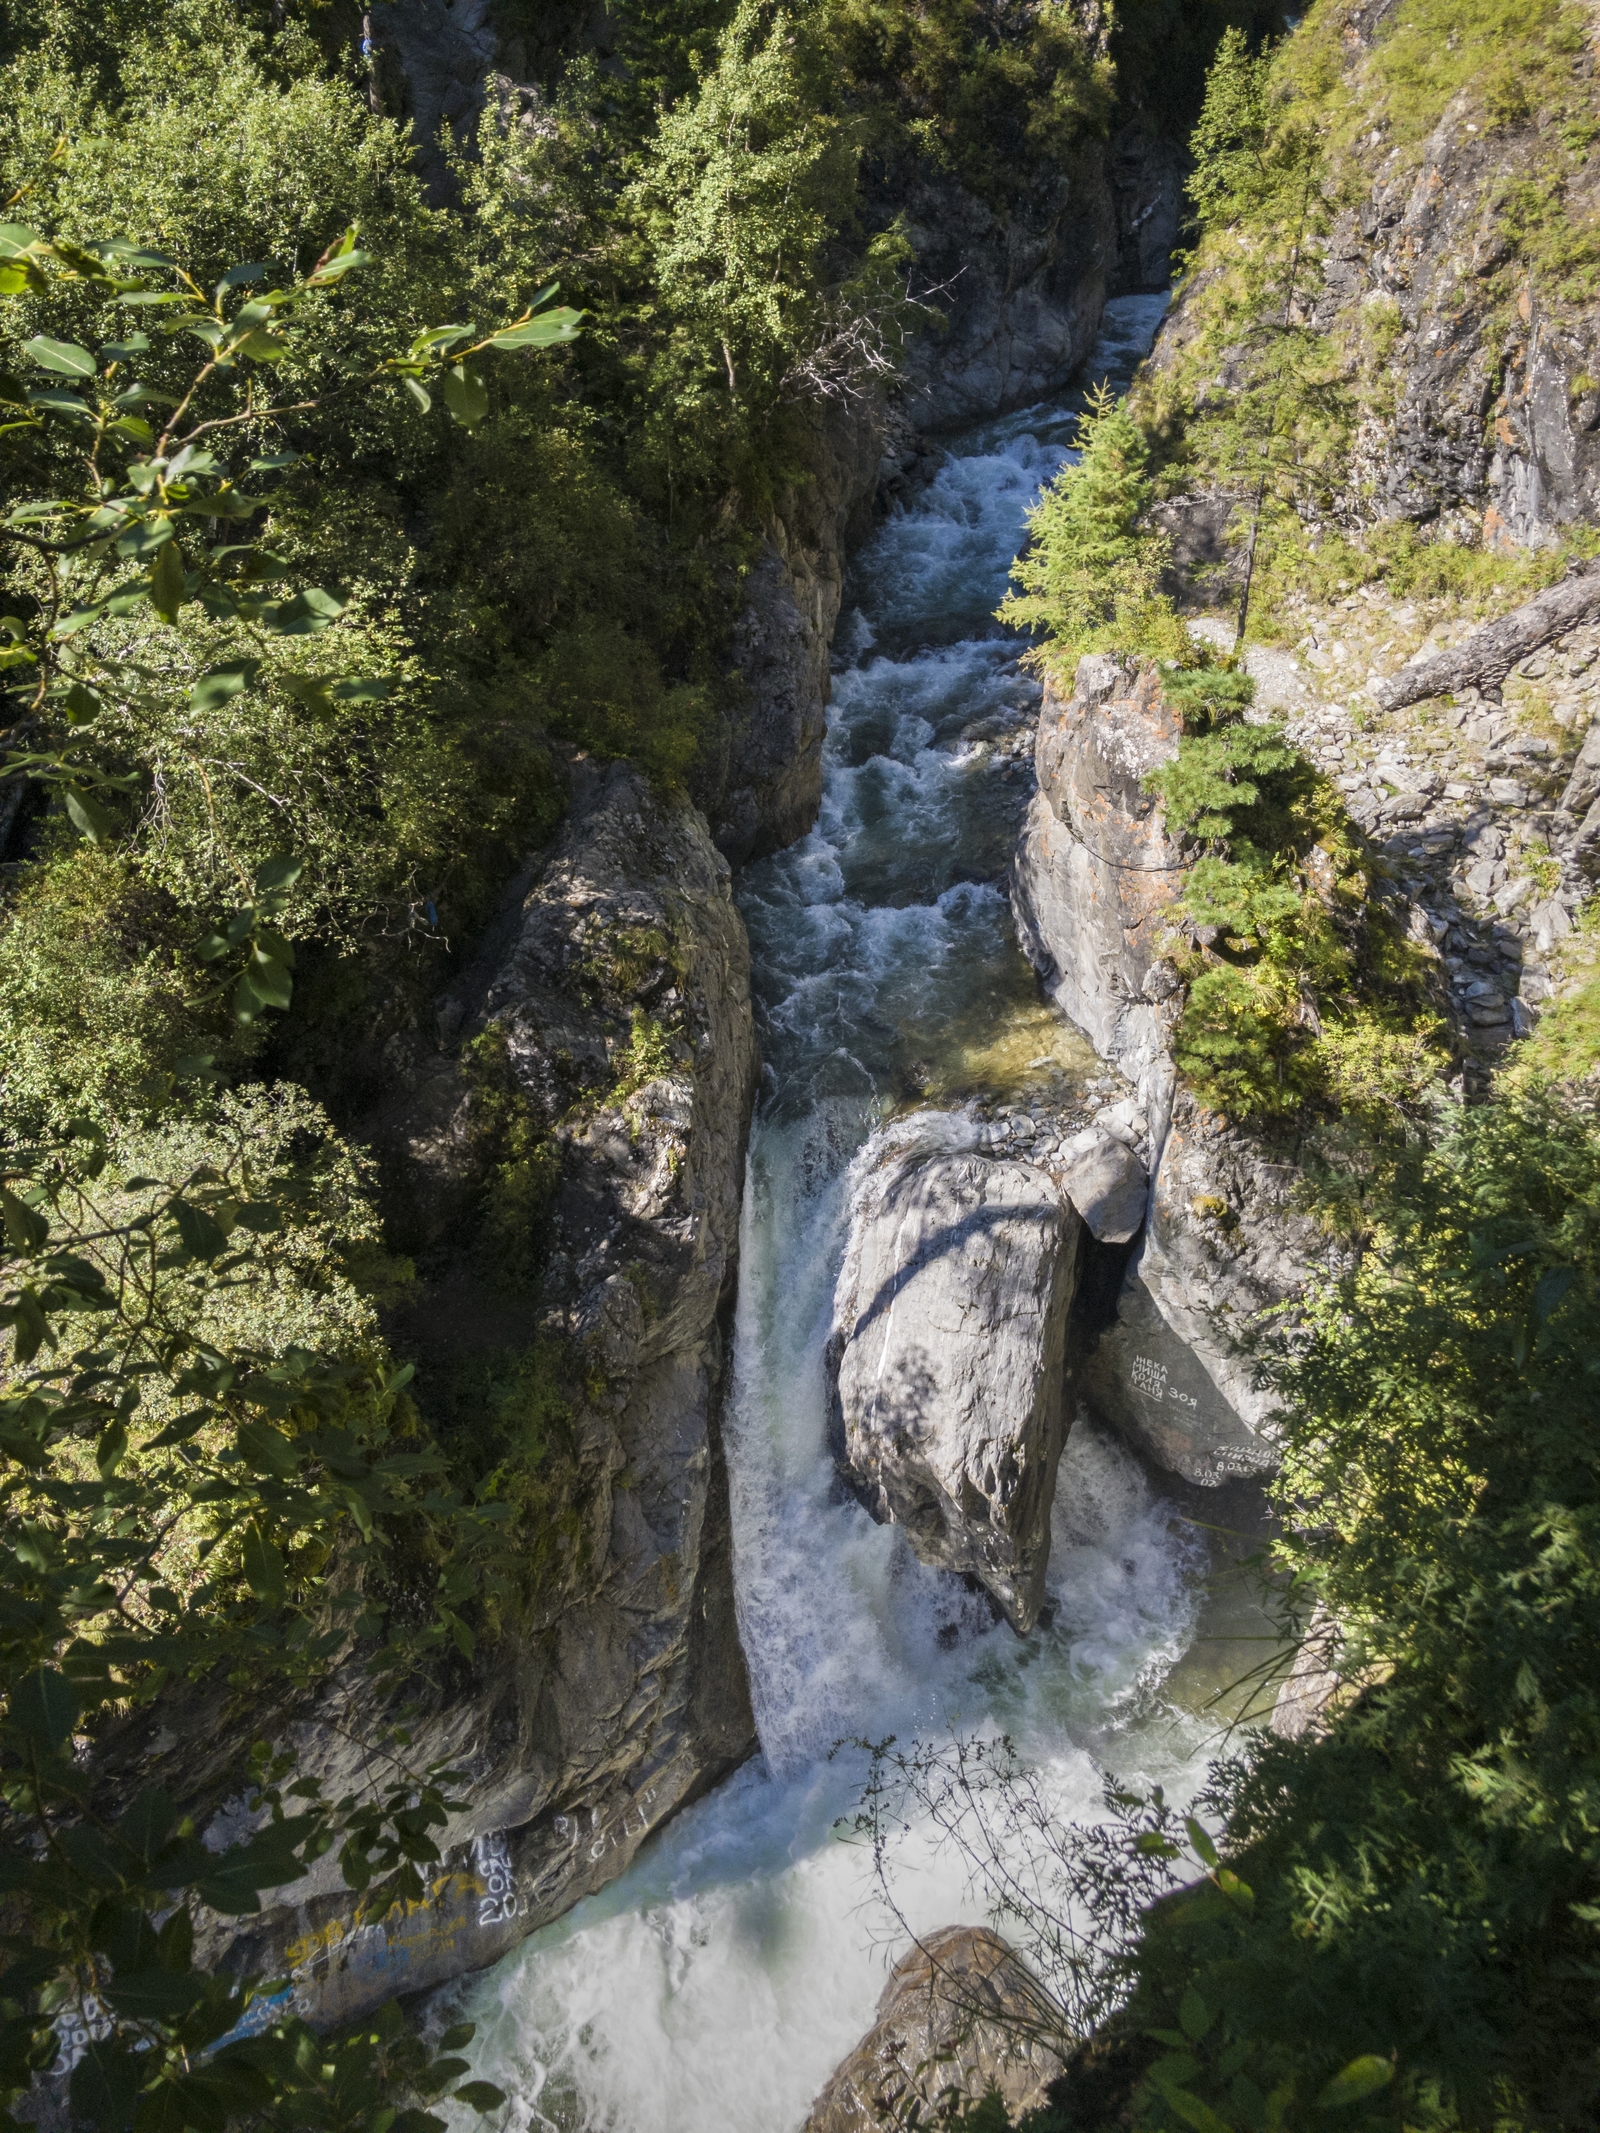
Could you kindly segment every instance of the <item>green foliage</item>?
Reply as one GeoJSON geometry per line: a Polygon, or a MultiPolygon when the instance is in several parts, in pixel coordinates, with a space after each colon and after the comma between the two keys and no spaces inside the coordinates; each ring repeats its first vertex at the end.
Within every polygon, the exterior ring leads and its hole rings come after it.
{"type": "Polygon", "coordinates": [[[1593,1690],[1582,1661],[1600,1598],[1600,1503],[1588,1426],[1596,1368],[1589,1328],[1600,1278],[1600,1138],[1592,1108],[1568,1109],[1539,1086],[1446,1118],[1439,1139],[1374,1208],[1374,1243],[1355,1273],[1312,1305],[1310,1345],[1282,1378],[1291,1426],[1279,1497],[1294,1513],[1278,1551],[1285,1565],[1341,1625],[1345,1678],[1366,1687],[1321,1740],[1263,1744],[1227,1778],[1230,1862],[1257,1893],[1249,1916],[1178,1904],[1151,1934],[1141,2021],[1162,2021],[1189,1990],[1224,2015],[1201,2090],[1228,2121],[1226,2048],[1250,2038],[1258,2090],[1292,2080],[1295,2111],[1315,2109],[1342,2061],[1371,2056],[1394,2068],[1395,2096],[1373,2102],[1380,2119],[1430,2125],[1590,2123],[1600,2084],[1588,2009],[1600,1864],[1589,1804],[1600,1763],[1593,1690]]]}
{"type": "Polygon", "coordinates": [[[1591,897],[1580,912],[1574,936],[1563,944],[1564,982],[1557,997],[1546,1006],[1534,1034],[1517,1047],[1509,1076],[1516,1081],[1583,1083],[1600,1067],[1600,900],[1591,897]]]}
{"type": "Polygon", "coordinates": [[[591,1573],[597,1544],[602,1553],[607,1536],[593,1528],[594,1507],[603,1503],[597,1476],[580,1455],[574,1417],[586,1393],[581,1362],[561,1340],[544,1335],[529,1344],[472,1352],[444,1345],[419,1373],[418,1398],[457,1477],[475,1501],[504,1509],[503,1536],[510,1575],[499,1591],[487,1595],[483,1619],[493,1629],[509,1617],[526,1629],[544,1627],[591,1573]]]}
{"type": "Polygon", "coordinates": [[[741,378],[762,397],[773,391],[796,345],[804,307],[817,281],[822,247],[853,201],[856,148],[837,120],[819,111],[806,60],[814,57],[790,13],[763,0],[741,0],[710,69],[689,97],[664,114],[639,196],[661,297],[691,335],[722,354],[730,396],[739,398],[741,378]]]}
{"type": "Polygon", "coordinates": [[[192,937],[166,898],[148,885],[127,855],[83,842],[65,848],[28,871],[0,926],[0,1066],[12,1130],[61,1131],[72,1118],[135,1110],[155,1068],[206,1058],[237,1068],[253,1048],[246,1033],[229,1026],[231,1018],[199,1004],[205,988],[192,937]]]}
{"type": "MultiPolygon", "coordinates": [[[[106,2127],[268,2125],[439,2128],[386,2095],[440,2096],[467,2067],[406,2037],[393,2010],[325,2053],[298,2018],[251,2015],[260,1980],[214,1975],[193,1949],[196,1910],[243,1914],[334,1845],[365,1918],[423,1898],[451,1807],[448,1773],[406,1769],[403,1730],[380,1722],[386,1781],[331,1800],[261,1745],[249,1758],[255,1835],[217,1850],[198,1836],[218,1800],[183,1801],[152,1785],[110,1812],[72,1742],[123,1712],[206,1684],[240,1730],[317,1682],[341,1709],[375,1690],[377,1707],[446,1644],[470,1660],[475,1636],[461,1609],[508,1592],[500,1550],[511,1507],[456,1490],[340,1261],[338,1239],[376,1243],[360,1170],[297,1091],[249,1092],[171,1113],[174,1078],[215,1081],[215,1055],[174,1056],[209,1021],[247,1031],[291,1002],[297,855],[240,858],[215,804],[226,777],[261,788],[196,734],[271,677],[313,720],[333,724],[390,695],[390,682],[277,656],[335,628],[350,596],[316,584],[292,592],[261,519],[282,503],[269,479],[302,455],[262,446],[290,418],[396,380],[426,414],[433,384],[464,427],[481,418],[480,358],[569,338],[574,319],[539,302],[499,332],[443,327],[293,403],[271,387],[320,299],[365,262],[348,232],[288,286],[268,287],[264,262],[231,269],[209,290],[169,258],[124,240],[82,242],[12,224],[0,233],[0,296],[118,307],[136,323],[97,347],[43,332],[20,340],[27,370],[0,379],[14,479],[0,536],[11,556],[4,670],[10,747],[0,774],[60,796],[53,857],[34,866],[7,920],[0,976],[29,1025],[13,1049],[11,1139],[1,1161],[0,1323],[11,1335],[0,1391],[0,1550],[1,1846],[17,1960],[0,1980],[9,2025],[0,2081],[6,2106],[58,2061],[64,2012],[93,2039],[71,2073],[73,2115],[106,2127]],[[220,876],[249,898],[210,933],[184,932],[159,868],[113,847],[141,790],[160,839],[178,840],[152,735],[184,734],[220,876]],[[129,1100],[155,1118],[137,1142],[106,1127],[129,1100]],[[175,363],[178,336],[202,351],[175,363]]],[[[192,859],[175,884],[198,906],[213,878],[192,859]]],[[[454,2095],[484,2109],[503,2100],[485,2083],[454,2095]]]]}
{"type": "Polygon", "coordinates": [[[1283,823],[1295,784],[1303,787],[1310,767],[1276,724],[1249,724],[1240,719],[1199,734],[1185,735],[1172,762],[1152,773],[1146,783],[1163,799],[1170,833],[1209,840],[1229,838],[1247,814],[1254,823],[1264,810],[1283,823]]]}
{"type": "Polygon", "coordinates": [[[264,1818],[256,1834],[217,1850],[201,1843],[192,1810],[154,1786],[123,1802],[114,1823],[72,1741],[118,1712],[204,1682],[244,1701],[255,1724],[277,1696],[317,1679],[361,1643],[372,1679],[393,1684],[449,1638],[471,1641],[456,1609],[465,1590],[496,1587],[503,1513],[443,1486],[444,1458],[419,1432],[369,1315],[337,1271],[340,1242],[371,1229],[362,1176],[312,1105],[263,1091],[247,1093],[118,1145],[89,1128],[6,1155],[0,1315],[12,1342],[0,1403],[1,1515],[16,1544],[0,1552],[3,1863],[16,1936],[0,1989],[9,2016],[0,2077],[8,2103],[58,2056],[57,2016],[71,2012],[101,2038],[72,2073],[74,2115],[112,2128],[152,2122],[202,2129],[253,2112],[266,2124],[368,2127],[382,2096],[349,2080],[391,2078],[436,2095],[464,2066],[394,2042],[392,2015],[324,2060],[297,2019],[269,2019],[262,2035],[231,2044],[259,1983],[215,1976],[194,1959],[194,1907],[239,1915],[338,1842],[347,1886],[365,1892],[370,1916],[422,1895],[449,1805],[444,1773],[405,1773],[401,1784],[329,1800],[259,1748],[248,1787],[264,1818]],[[409,1562],[405,1608],[391,1615],[384,1589],[398,1537],[436,1568],[422,1592],[409,1562]]]}
{"type": "Polygon", "coordinates": [[[1320,253],[1337,207],[1317,126],[1280,92],[1272,53],[1252,53],[1241,33],[1230,28],[1218,49],[1191,146],[1196,163],[1188,185],[1196,206],[1203,280],[1185,363],[1156,389],[1145,419],[1167,435],[1167,455],[1192,478],[1236,496],[1241,509],[1233,532],[1245,551],[1238,632],[1247,628],[1254,572],[1302,519],[1328,511],[1342,480],[1353,429],[1347,384],[1331,342],[1310,324],[1320,253]],[[1200,382],[1220,364],[1227,366],[1228,389],[1220,394],[1200,382]]]}
{"type": "Polygon", "coordinates": [[[1166,680],[1186,726],[1175,757],[1145,781],[1163,800],[1169,834],[1206,841],[1171,912],[1169,951],[1189,984],[1172,1051],[1179,1071],[1205,1104],[1236,1119],[1283,1117],[1328,1110],[1383,1135],[1416,1116],[1443,1069],[1440,1017],[1431,1008],[1422,958],[1368,902],[1368,886],[1354,834],[1331,786],[1272,723],[1246,722],[1254,685],[1235,669],[1201,669],[1166,680]]]}
{"type": "Polygon", "coordinates": [[[1028,516],[1029,543],[1011,572],[1018,588],[999,608],[999,618],[1015,627],[1046,632],[1045,664],[1069,669],[1081,653],[1104,649],[1175,660],[1194,657],[1186,632],[1159,584],[1169,556],[1164,538],[1139,526],[1152,495],[1146,441],[1127,408],[1103,384],[1090,394],[1088,407],[1078,420],[1078,456],[1046,488],[1028,516]]]}
{"type": "Polygon", "coordinates": [[[1287,528],[1257,574],[1256,631],[1263,637],[1297,634],[1297,601],[1328,605],[1357,586],[1381,584],[1397,600],[1448,600],[1461,615],[1484,616],[1500,613],[1561,579],[1573,559],[1588,559],[1600,544],[1593,528],[1576,527],[1561,539],[1535,549],[1473,546],[1433,536],[1407,521],[1387,520],[1364,530],[1358,541],[1324,528],[1313,542],[1287,528]]]}
{"type": "Polygon", "coordinates": [[[541,1118],[515,1075],[503,1027],[493,1023],[466,1046],[462,1059],[471,1095],[473,1152],[481,1197],[475,1246],[487,1278],[511,1289],[529,1289],[542,1269],[552,1204],[560,1181],[560,1157],[549,1137],[549,1122],[541,1118]]]}
{"type": "Polygon", "coordinates": [[[1043,168],[1065,166],[1084,140],[1105,133],[1112,109],[1114,73],[1104,46],[1071,8],[1048,4],[1011,13],[980,0],[825,0],[822,33],[848,109],[863,114],[872,153],[892,163],[913,156],[952,174],[996,210],[1015,204],[1043,168]]]}
{"type": "Polygon", "coordinates": [[[1571,64],[1584,51],[1588,32],[1581,11],[1566,0],[1532,0],[1529,6],[1514,6],[1511,0],[1408,0],[1375,50],[1371,71],[1400,139],[1416,143],[1431,133],[1451,101],[1468,91],[1497,126],[1514,124],[1571,96],[1571,64]]]}

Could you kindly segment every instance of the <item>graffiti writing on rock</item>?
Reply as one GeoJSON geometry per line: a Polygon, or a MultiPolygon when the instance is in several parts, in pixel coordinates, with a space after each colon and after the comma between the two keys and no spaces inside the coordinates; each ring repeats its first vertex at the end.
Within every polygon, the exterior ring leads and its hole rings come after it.
{"type": "Polygon", "coordinates": [[[1159,1401],[1163,1400],[1192,1409],[1198,1406],[1198,1400],[1168,1382],[1168,1366],[1149,1357],[1139,1356],[1134,1359],[1130,1372],[1130,1382],[1133,1390],[1159,1401]]]}
{"type": "Polygon", "coordinates": [[[599,1806],[590,1809],[586,1820],[581,1811],[575,1815],[557,1814],[552,1824],[558,1841],[575,1853],[581,1849],[590,1861],[598,1863],[608,1851],[615,1850],[628,1841],[642,1838],[651,1827],[651,1812],[657,1796],[655,1787],[646,1787],[616,1821],[603,1824],[599,1806]]]}
{"type": "Polygon", "coordinates": [[[474,1870],[484,1886],[478,1900],[478,1928],[509,1922],[518,1915],[519,1903],[508,1841],[503,1831],[481,1834],[473,1840],[471,1848],[474,1870]]]}

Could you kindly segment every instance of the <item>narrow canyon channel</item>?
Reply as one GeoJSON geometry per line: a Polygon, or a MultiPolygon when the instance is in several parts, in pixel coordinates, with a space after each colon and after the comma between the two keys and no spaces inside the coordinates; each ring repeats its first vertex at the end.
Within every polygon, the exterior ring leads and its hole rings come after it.
{"type": "MultiPolygon", "coordinates": [[[[899,1528],[877,1526],[839,1489],[827,1441],[824,1348],[847,1223],[855,1151],[887,1117],[935,1105],[955,1145],[979,1130],[965,1102],[1080,1085],[1099,1071],[1092,1049],[1049,1008],[1017,946],[1007,906],[1005,871],[1032,785],[1029,733],[1039,690],[1018,665],[1019,642],[992,621],[1032,497],[1067,457],[1076,400],[1069,395],[956,437],[933,482],[885,523],[855,561],[839,633],[821,818],[804,841],[745,870],[738,892],[751,937],[765,1071],[747,1168],[732,1404],[726,1417],[739,1616],[763,1753],[666,1827],[620,1879],[440,2001],[480,2024],[476,2068],[508,2092],[507,2133],[793,2133],[833,2067],[867,2028],[889,1964],[905,1946],[875,1895],[870,1852],[849,1833],[866,1765],[858,1740],[1004,1730],[1040,1769],[1064,1814],[1094,1814],[1104,1767],[1184,1793],[1219,1740],[1216,1692],[1251,1663],[1254,1620],[1228,1544],[1211,1529],[1251,1518],[1245,1491],[1183,1492],[1155,1478],[1086,1417],[1073,1427],[1057,1488],[1045,1626],[1021,1640],[960,1580],[919,1566],[899,1528]]],[[[983,1916],[958,1860],[910,1837],[896,1893],[916,1931],[983,1916]]],[[[1164,297],[1113,300],[1085,376],[1124,387],[1155,333],[1164,297]]]]}

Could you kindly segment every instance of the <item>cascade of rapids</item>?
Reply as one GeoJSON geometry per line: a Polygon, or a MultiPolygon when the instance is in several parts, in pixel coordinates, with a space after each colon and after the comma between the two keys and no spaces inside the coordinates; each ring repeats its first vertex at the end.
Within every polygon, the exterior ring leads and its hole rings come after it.
{"type": "MultiPolygon", "coordinates": [[[[1111,1436],[1080,1417],[1066,1447],[1054,1507],[1047,1625],[1019,1640],[960,1579],[921,1567],[899,1529],[878,1526],[840,1490],[827,1446],[824,1350],[861,1144],[896,1109],[948,1102],[950,1136],[971,1130],[959,1100],[982,1090],[1013,1095],[1045,1072],[1057,1094],[1098,1072],[1092,1049],[1044,1003],[1011,929],[1003,877],[1033,785],[1030,759],[997,749],[1037,714],[1038,686],[1018,667],[1019,640],[992,620],[1033,499],[1065,461],[1080,397],[1070,394],[957,436],[932,484],[885,522],[853,563],[836,652],[820,816],[805,840],[744,870],[736,888],[750,937],[765,1072],[748,1154],[732,1394],[725,1416],[738,1611],[762,1753],[653,1837],[621,1879],[438,2000],[439,2015],[475,2019],[474,2071],[507,2091],[503,2133],[794,2133],[835,2065],[862,2036],[904,1936],[876,1897],[870,1852],[849,1831],[867,1765],[854,1740],[1009,1733],[1068,1817],[1098,1813],[1103,1770],[1187,1794],[1218,1741],[1211,1694],[1249,1661],[1228,1636],[1248,1633],[1187,1492],[1152,1476],[1111,1436]]],[[[914,1830],[901,1847],[896,1899],[915,1932],[984,1917],[960,1858],[914,1830]]],[[[1084,376],[1124,388],[1152,341],[1165,296],[1114,299],[1084,376]]]]}

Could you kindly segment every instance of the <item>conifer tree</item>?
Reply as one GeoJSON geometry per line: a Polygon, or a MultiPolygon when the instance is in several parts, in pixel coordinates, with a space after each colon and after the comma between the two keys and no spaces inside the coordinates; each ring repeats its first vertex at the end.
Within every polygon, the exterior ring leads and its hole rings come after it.
{"type": "Polygon", "coordinates": [[[1051,643],[1039,656],[1066,664],[1085,651],[1107,649],[1177,660],[1186,653],[1184,634],[1171,603],[1159,588],[1169,552],[1164,538],[1139,524],[1152,499],[1146,439],[1124,402],[1116,401],[1104,383],[1092,391],[1076,432],[1079,456],[1046,488],[1028,518],[1029,544],[1012,569],[1018,590],[999,609],[1000,618],[1018,628],[1046,630],[1051,643]]]}

